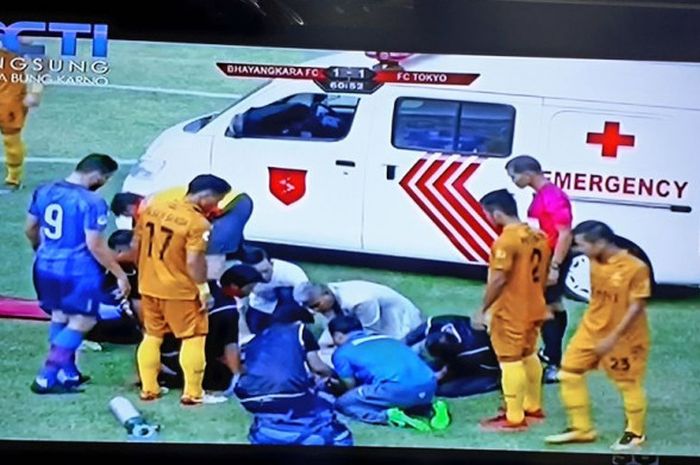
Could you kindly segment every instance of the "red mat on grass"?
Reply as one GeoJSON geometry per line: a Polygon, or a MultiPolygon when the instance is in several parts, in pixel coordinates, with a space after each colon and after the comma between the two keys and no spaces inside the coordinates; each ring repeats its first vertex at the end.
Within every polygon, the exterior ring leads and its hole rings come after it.
{"type": "Polygon", "coordinates": [[[0,296],[0,318],[30,319],[37,320],[48,320],[49,316],[41,310],[37,301],[0,296]]]}

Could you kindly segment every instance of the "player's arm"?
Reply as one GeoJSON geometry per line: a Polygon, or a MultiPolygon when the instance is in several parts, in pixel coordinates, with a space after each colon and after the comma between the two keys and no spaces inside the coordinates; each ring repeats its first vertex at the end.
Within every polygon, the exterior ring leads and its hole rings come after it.
{"type": "Polygon", "coordinates": [[[409,346],[413,346],[419,343],[425,339],[427,335],[428,329],[429,321],[423,323],[411,331],[405,336],[403,340],[405,344],[409,346]]]}
{"type": "Polygon", "coordinates": [[[128,295],[124,288],[126,287],[130,288],[128,281],[128,277],[117,261],[113,252],[108,246],[107,242],[100,231],[96,230],[86,230],[86,243],[89,250],[95,259],[106,269],[115,276],[118,282],[124,296],[128,295]]]}
{"type": "Polygon", "coordinates": [[[205,308],[207,306],[211,297],[207,281],[207,264],[205,256],[211,227],[209,222],[203,218],[192,226],[188,232],[186,243],[186,265],[188,274],[197,285],[199,290],[200,301],[205,308]]]}
{"type": "Polygon", "coordinates": [[[628,307],[627,311],[622,319],[609,335],[599,342],[595,349],[597,355],[602,356],[611,351],[619,341],[629,330],[637,319],[646,312],[646,300],[651,294],[651,287],[648,267],[644,266],[639,269],[630,282],[629,299],[630,303],[628,307]]]}
{"type": "Polygon", "coordinates": [[[486,312],[501,295],[505,286],[508,282],[509,272],[512,267],[517,250],[517,246],[506,238],[501,237],[493,244],[489,264],[489,269],[487,283],[482,302],[481,308],[477,311],[472,319],[472,325],[477,328],[482,328],[486,312]]]}
{"type": "Polygon", "coordinates": [[[205,257],[205,253],[202,251],[197,251],[187,250],[187,268],[189,276],[199,285],[206,284],[207,280],[207,267],[205,257]]]}
{"type": "Polygon", "coordinates": [[[305,326],[301,326],[301,338],[303,346],[306,352],[306,360],[309,367],[313,373],[323,377],[331,377],[333,374],[333,370],[322,361],[318,353],[320,349],[319,343],[318,342],[310,331],[305,326]]]}
{"type": "Polygon", "coordinates": [[[25,234],[32,248],[35,252],[40,244],[40,231],[39,218],[28,212],[25,224],[25,234]]]}
{"type": "Polygon", "coordinates": [[[363,328],[373,329],[372,326],[377,325],[380,321],[382,315],[380,303],[375,298],[361,303],[357,305],[353,308],[353,314],[359,319],[362,324],[363,328]]]}
{"type": "Polygon", "coordinates": [[[554,249],[551,262],[554,269],[558,269],[565,259],[573,243],[573,235],[571,225],[557,225],[558,237],[557,242],[554,249]]]}
{"type": "Polygon", "coordinates": [[[569,252],[573,242],[572,225],[573,220],[570,203],[561,198],[550,202],[545,206],[554,221],[556,229],[558,233],[558,238],[553,251],[550,263],[550,269],[548,275],[548,284],[555,284],[559,278],[559,268],[566,258],[569,252]]]}
{"type": "Polygon", "coordinates": [[[223,358],[223,362],[229,369],[234,375],[241,373],[240,351],[237,343],[225,344],[223,358]]]}
{"type": "Polygon", "coordinates": [[[106,202],[102,201],[100,202],[92,203],[88,205],[88,209],[84,222],[84,226],[87,248],[99,264],[111,273],[117,279],[117,283],[123,298],[129,295],[131,288],[127,275],[117,261],[113,252],[108,246],[107,242],[104,237],[103,233],[108,223],[108,208],[106,202]]]}
{"type": "Polygon", "coordinates": [[[477,317],[483,318],[483,316],[493,304],[500,296],[504,288],[508,281],[508,272],[500,269],[493,269],[489,271],[487,283],[482,302],[482,306],[477,315],[477,317]]]}
{"type": "Polygon", "coordinates": [[[227,312],[227,321],[225,338],[224,355],[224,362],[234,375],[240,374],[242,372],[242,368],[240,350],[238,343],[239,333],[239,313],[236,311],[227,312]]]}
{"type": "Polygon", "coordinates": [[[207,266],[205,258],[205,254],[209,237],[210,225],[207,221],[203,220],[194,225],[188,232],[186,247],[187,252],[186,257],[186,263],[189,276],[199,285],[207,284],[207,266]]]}
{"type": "Polygon", "coordinates": [[[40,234],[40,223],[39,219],[41,215],[39,207],[37,204],[37,190],[35,190],[32,195],[32,199],[28,210],[25,225],[25,235],[33,249],[36,251],[40,244],[41,239],[40,234]]]}
{"type": "Polygon", "coordinates": [[[351,363],[347,356],[341,347],[333,353],[332,360],[336,375],[337,382],[345,389],[349,390],[354,388],[358,385],[354,375],[354,371],[351,363]]]}

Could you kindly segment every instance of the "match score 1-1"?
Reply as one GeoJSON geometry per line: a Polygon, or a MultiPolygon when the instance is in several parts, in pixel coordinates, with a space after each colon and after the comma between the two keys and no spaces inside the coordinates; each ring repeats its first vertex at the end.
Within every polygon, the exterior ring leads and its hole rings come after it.
{"type": "Polygon", "coordinates": [[[326,69],[323,78],[314,80],[314,82],[327,92],[363,93],[370,94],[377,90],[383,84],[374,80],[375,72],[367,68],[339,67],[331,67],[326,69]]]}

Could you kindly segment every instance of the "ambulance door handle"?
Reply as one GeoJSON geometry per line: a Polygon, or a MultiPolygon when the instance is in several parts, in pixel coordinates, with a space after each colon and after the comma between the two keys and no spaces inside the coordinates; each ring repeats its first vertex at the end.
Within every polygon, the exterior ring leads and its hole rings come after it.
{"type": "Polygon", "coordinates": [[[336,166],[353,167],[357,166],[356,165],[354,161],[346,160],[336,160],[335,162],[336,166]]]}
{"type": "Polygon", "coordinates": [[[396,165],[385,165],[386,167],[386,179],[389,180],[393,180],[395,179],[396,171],[396,165]]]}

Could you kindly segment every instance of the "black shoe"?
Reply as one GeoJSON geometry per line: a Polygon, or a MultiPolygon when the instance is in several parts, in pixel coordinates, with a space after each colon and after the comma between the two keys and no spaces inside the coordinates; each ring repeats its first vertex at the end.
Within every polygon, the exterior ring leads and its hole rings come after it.
{"type": "Polygon", "coordinates": [[[559,383],[558,375],[559,367],[552,365],[547,365],[543,372],[543,384],[554,384],[559,383]]]}
{"type": "Polygon", "coordinates": [[[88,375],[85,375],[81,373],[79,373],[78,381],[77,382],[77,386],[80,386],[87,383],[91,381],[92,377],[88,375]]]}
{"type": "Polygon", "coordinates": [[[39,385],[35,379],[30,387],[31,392],[42,395],[47,394],[75,394],[84,392],[84,390],[73,386],[68,386],[60,383],[56,383],[52,386],[47,388],[39,385]]]}

